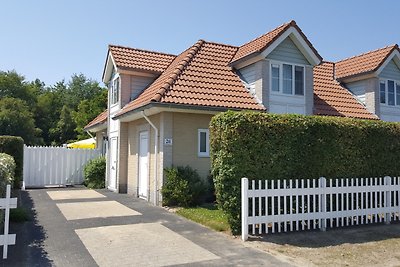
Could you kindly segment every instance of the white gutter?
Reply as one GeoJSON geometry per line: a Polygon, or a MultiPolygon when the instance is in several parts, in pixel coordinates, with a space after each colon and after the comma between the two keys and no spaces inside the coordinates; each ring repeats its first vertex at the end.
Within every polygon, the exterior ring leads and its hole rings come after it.
{"type": "Polygon", "coordinates": [[[144,111],[140,111],[142,115],[155,131],[155,138],[154,143],[155,143],[154,147],[155,155],[155,161],[154,172],[155,177],[154,196],[154,205],[158,205],[158,163],[157,157],[158,159],[158,129],[150,120],[145,114],[144,111]]]}

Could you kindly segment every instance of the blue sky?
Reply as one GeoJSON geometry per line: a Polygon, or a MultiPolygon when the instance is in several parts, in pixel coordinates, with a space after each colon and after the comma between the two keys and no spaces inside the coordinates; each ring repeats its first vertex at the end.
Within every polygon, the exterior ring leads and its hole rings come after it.
{"type": "Polygon", "coordinates": [[[115,44],[176,54],[181,52],[199,39],[235,45],[240,45],[284,23],[294,19],[325,60],[334,61],[396,43],[400,43],[400,32],[398,12],[400,8],[400,1],[342,1],[288,0],[284,1],[182,0],[115,1],[91,0],[70,0],[66,1],[42,0],[28,1],[14,0],[2,2],[2,9],[0,17],[0,70],[15,70],[30,80],[38,78],[50,85],[63,79],[68,80],[73,73],[82,73],[91,78],[100,82],[108,44],[115,44]]]}

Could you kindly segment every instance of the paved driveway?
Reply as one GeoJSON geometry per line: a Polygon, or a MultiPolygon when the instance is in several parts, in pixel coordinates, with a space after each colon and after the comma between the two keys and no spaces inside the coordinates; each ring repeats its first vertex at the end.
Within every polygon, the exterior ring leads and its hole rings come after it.
{"type": "Polygon", "coordinates": [[[21,226],[16,226],[13,231],[17,233],[17,245],[9,247],[9,260],[2,262],[8,266],[163,266],[288,266],[268,254],[245,246],[239,240],[235,240],[220,233],[215,232],[148,203],[128,195],[118,194],[104,190],[88,190],[84,188],[72,188],[70,189],[51,189],[31,190],[22,192],[22,201],[24,206],[32,207],[35,219],[21,226]]]}

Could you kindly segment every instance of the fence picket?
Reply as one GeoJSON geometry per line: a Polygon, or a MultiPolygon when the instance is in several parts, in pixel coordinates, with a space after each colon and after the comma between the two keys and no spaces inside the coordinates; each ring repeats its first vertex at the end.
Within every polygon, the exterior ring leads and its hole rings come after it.
{"type": "Polygon", "coordinates": [[[242,195],[248,195],[249,204],[247,208],[251,207],[247,214],[243,214],[246,225],[242,224],[242,228],[248,227],[253,235],[257,234],[294,231],[310,229],[318,229],[323,230],[327,227],[331,228],[335,227],[366,224],[374,222],[383,222],[387,223],[400,220],[400,177],[349,178],[326,181],[322,176],[318,181],[302,180],[272,180],[263,182],[252,180],[251,186],[245,189],[247,193],[242,195]]]}

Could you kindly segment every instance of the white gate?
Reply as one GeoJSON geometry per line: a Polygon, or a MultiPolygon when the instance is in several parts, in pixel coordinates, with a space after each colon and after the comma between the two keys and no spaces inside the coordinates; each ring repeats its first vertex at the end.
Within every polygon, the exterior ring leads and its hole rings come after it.
{"type": "Polygon", "coordinates": [[[83,183],[83,168],[88,161],[101,155],[101,151],[97,149],[70,149],[62,147],[32,147],[24,146],[23,186],[24,188],[31,187],[58,186],[64,186],[70,184],[79,184],[83,183]]]}

